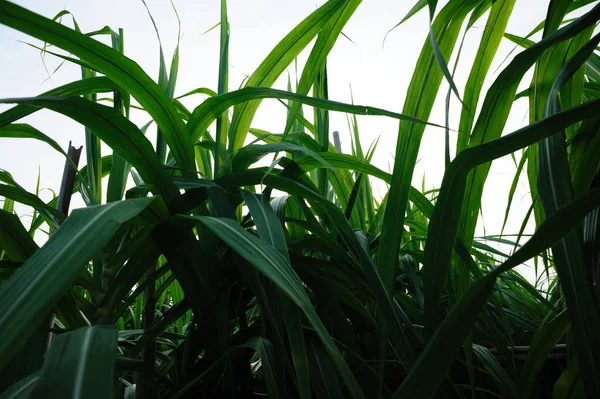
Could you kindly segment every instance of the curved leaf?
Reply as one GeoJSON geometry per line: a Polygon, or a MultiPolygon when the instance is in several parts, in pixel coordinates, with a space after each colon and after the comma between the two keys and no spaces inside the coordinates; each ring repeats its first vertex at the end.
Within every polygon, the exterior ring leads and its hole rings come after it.
{"type": "Polygon", "coordinates": [[[463,205],[468,175],[471,170],[477,166],[486,163],[530,145],[563,129],[576,122],[595,116],[594,110],[600,105],[600,100],[594,100],[541,120],[500,138],[466,150],[458,154],[455,159],[446,170],[434,212],[430,221],[427,242],[424,255],[424,283],[426,322],[433,333],[437,324],[439,307],[439,300],[443,284],[450,265],[450,259],[455,240],[458,236],[458,227],[462,216],[458,209],[462,208],[465,213],[463,205]]]}
{"type": "Polygon", "coordinates": [[[0,100],[0,103],[17,103],[41,106],[65,115],[86,126],[91,130],[137,169],[151,191],[161,194],[168,203],[180,195],[158,160],[150,143],[136,125],[131,122],[113,108],[103,106],[79,97],[35,97],[33,98],[7,99],[0,100]]]}
{"type": "Polygon", "coordinates": [[[193,112],[188,123],[188,127],[193,141],[197,141],[203,133],[216,119],[220,115],[231,106],[259,99],[269,98],[286,99],[319,108],[334,111],[363,115],[387,116],[396,119],[423,125],[428,125],[443,128],[443,126],[436,124],[427,122],[418,118],[368,106],[354,105],[328,100],[317,98],[304,96],[285,91],[260,87],[247,87],[245,88],[209,98],[196,108],[193,112]]]}
{"type": "Polygon", "coordinates": [[[130,93],[154,119],[164,135],[180,167],[194,171],[195,167],[193,147],[184,125],[175,107],[164,91],[148,76],[138,64],[111,48],[87,36],[77,32],[7,1],[2,0],[0,4],[0,23],[18,30],[24,33],[68,51],[77,56],[94,68],[104,74],[124,90],[130,93]]]}
{"type": "MultiPolygon", "coordinates": [[[[91,94],[109,92],[120,89],[113,81],[106,77],[91,77],[66,84],[38,95],[41,97],[48,96],[48,97],[61,96],[77,96],[87,94],[91,94]]],[[[39,107],[21,104],[9,109],[0,114],[0,127],[18,120],[37,111],[39,107]]]]}

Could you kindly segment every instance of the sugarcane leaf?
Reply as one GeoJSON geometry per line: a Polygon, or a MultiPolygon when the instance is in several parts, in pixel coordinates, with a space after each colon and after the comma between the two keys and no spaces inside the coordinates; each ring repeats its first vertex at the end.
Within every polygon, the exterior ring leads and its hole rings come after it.
{"type": "Polygon", "coordinates": [[[517,397],[527,397],[534,385],[537,377],[539,373],[542,369],[548,355],[567,332],[571,325],[567,311],[563,311],[540,329],[534,337],[527,355],[526,361],[519,379],[517,397]]]}
{"type": "Polygon", "coordinates": [[[3,99],[0,103],[16,103],[41,106],[65,115],[83,124],[121,155],[125,159],[135,167],[151,190],[161,194],[168,203],[180,195],[165,171],[159,162],[150,143],[136,126],[113,108],[103,106],[82,98],[74,97],[33,97],[35,98],[3,99]]]}
{"type": "Polygon", "coordinates": [[[49,396],[81,398],[106,398],[111,396],[114,377],[117,343],[117,334],[114,326],[95,326],[82,328],[66,333],[60,334],[54,337],[38,379],[30,398],[45,398],[49,396]]]}
{"type": "Polygon", "coordinates": [[[281,90],[259,87],[246,87],[241,89],[217,96],[213,96],[206,100],[194,110],[188,123],[188,127],[193,140],[198,140],[203,133],[225,110],[234,105],[239,104],[243,104],[255,100],[267,98],[275,98],[292,100],[296,102],[328,110],[363,115],[374,115],[385,116],[418,124],[442,127],[441,125],[427,122],[418,118],[378,108],[368,106],[354,105],[323,99],[305,96],[281,90]]]}
{"type": "Polygon", "coordinates": [[[0,1],[0,23],[18,30],[43,41],[54,45],[75,55],[105,75],[121,88],[132,95],[153,118],[163,133],[180,167],[194,171],[195,167],[192,143],[183,123],[175,107],[164,91],[149,77],[137,63],[124,56],[117,51],[93,39],[7,1],[0,1]]]}
{"type": "Polygon", "coordinates": [[[5,251],[9,258],[14,261],[24,262],[39,248],[33,240],[17,216],[4,210],[0,210],[0,250],[5,251]]]}
{"type": "MultiPolygon", "coordinates": [[[[560,240],[567,233],[573,230],[590,211],[600,205],[600,189],[596,189],[571,202],[546,219],[529,241],[525,244],[501,265],[473,283],[444,319],[437,329],[398,390],[394,393],[393,398],[415,397],[424,398],[429,398],[433,396],[446,375],[448,369],[458,354],[471,329],[473,323],[487,302],[488,297],[492,294],[497,277],[550,247],[560,240]]],[[[438,218],[435,212],[431,224],[438,218]]]]}
{"type": "MultiPolygon", "coordinates": [[[[118,89],[118,86],[107,77],[92,77],[84,79],[78,80],[45,92],[39,95],[40,97],[71,96],[109,92],[118,89]]],[[[21,104],[7,110],[0,114],[0,126],[4,126],[10,123],[14,122],[35,112],[40,109],[39,107],[21,104]]]]}
{"type": "Polygon", "coordinates": [[[285,257],[269,245],[242,229],[235,221],[230,219],[196,216],[187,216],[186,218],[199,221],[229,245],[241,256],[249,262],[259,271],[272,281],[302,310],[321,340],[340,374],[348,386],[353,397],[360,398],[364,396],[340,351],[337,347],[311,304],[299,278],[285,257]]]}
{"type": "MultiPolygon", "coordinates": [[[[247,80],[246,87],[258,86],[263,87],[271,87],[288,66],[335,15],[339,9],[346,5],[347,0],[330,0],[317,9],[289,32],[273,49],[247,80]]],[[[229,151],[234,152],[243,146],[250,125],[259,106],[261,101],[242,102],[235,107],[229,131],[229,151]]]]}
{"type": "Polygon", "coordinates": [[[17,399],[26,397],[30,397],[31,393],[35,388],[36,384],[39,379],[39,371],[26,377],[15,383],[6,390],[0,395],[0,399],[17,399]]]}
{"type": "MultiPolygon", "coordinates": [[[[346,24],[363,0],[348,0],[327,23],[319,34],[304,68],[296,89],[296,94],[307,95],[319,72],[325,63],[327,57],[334,45],[339,35],[346,24]]],[[[301,107],[301,103],[292,103],[287,115],[286,125],[284,129],[284,138],[290,130],[301,107]]]]}
{"type": "Polygon", "coordinates": [[[96,206],[75,210],[71,215],[52,236],[45,245],[33,254],[13,276],[0,287],[0,307],[1,311],[0,322],[4,325],[10,321],[11,328],[0,329],[0,365],[4,365],[19,346],[33,332],[31,328],[60,297],[81,272],[90,259],[106,244],[121,225],[134,217],[143,216],[143,211],[148,208],[151,213],[145,220],[150,221],[154,218],[166,217],[166,210],[158,197],[122,201],[100,206],[96,206]]]}

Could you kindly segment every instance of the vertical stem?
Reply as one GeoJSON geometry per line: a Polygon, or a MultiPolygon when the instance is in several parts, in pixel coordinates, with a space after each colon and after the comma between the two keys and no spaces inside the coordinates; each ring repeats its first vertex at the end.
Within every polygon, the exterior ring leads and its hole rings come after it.
{"type": "MultiPolygon", "coordinates": [[[[65,165],[63,170],[63,174],[56,207],[56,208],[67,217],[71,200],[76,177],[78,171],[67,161],[65,161],[65,165]]],[[[70,141],[67,155],[76,167],[78,164],[83,147],[76,148],[71,145],[70,141]]]]}
{"type": "MultiPolygon", "coordinates": [[[[64,166],[62,178],[57,201],[56,209],[66,216],[68,216],[70,204],[77,174],[77,170],[67,159],[64,166]]],[[[70,140],[69,144],[67,154],[75,166],[78,165],[83,146],[76,148],[72,146],[70,140]]],[[[55,318],[55,313],[49,313],[47,320],[48,329],[53,329],[55,318]]],[[[51,341],[52,333],[48,333],[47,340],[47,348],[49,348],[51,341]]]]}
{"type": "MultiPolygon", "coordinates": [[[[145,364],[144,371],[138,375],[138,380],[136,386],[136,397],[139,399],[158,399],[160,393],[157,387],[154,370],[155,369],[156,355],[155,340],[151,339],[146,344],[142,352],[142,358],[145,364]]],[[[144,295],[143,325],[145,330],[155,322],[155,314],[156,298],[154,297],[155,289],[155,283],[153,282],[144,290],[144,295]]],[[[146,278],[153,278],[152,275],[156,268],[149,268],[146,272],[146,278]]]]}

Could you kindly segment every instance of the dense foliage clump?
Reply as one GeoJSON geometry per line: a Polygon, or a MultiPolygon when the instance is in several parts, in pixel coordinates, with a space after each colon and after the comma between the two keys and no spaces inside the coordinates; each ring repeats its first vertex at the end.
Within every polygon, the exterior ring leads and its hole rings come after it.
{"type": "Polygon", "coordinates": [[[177,47],[169,69],[162,55],[158,83],[123,53],[123,32],[107,28],[87,34],[38,15],[9,2],[0,0],[0,22],[52,46],[54,54],[81,66],[82,78],[35,97],[0,100],[15,105],[0,114],[0,137],[40,140],[66,156],[62,188],[49,204],[20,186],[8,171],[0,170],[0,339],[1,397],[164,398],[261,397],[337,398],[520,397],[600,397],[600,307],[598,281],[600,246],[600,108],[599,3],[585,0],[551,1],[545,21],[525,38],[505,32],[516,0],[450,0],[436,11],[436,1],[418,1],[407,17],[428,7],[432,21],[407,92],[402,113],[332,101],[328,97],[326,58],[361,0],[328,0],[288,33],[237,91],[228,88],[229,25],[225,0],[221,4],[218,90],[198,89],[209,98],[190,110],[174,95],[180,54],[177,47]],[[533,218],[536,231],[527,241],[523,235],[486,237],[503,245],[495,248],[474,237],[491,161],[510,154],[520,157],[514,184],[526,173],[533,204],[523,225],[533,218]],[[410,186],[425,127],[443,128],[428,121],[444,80],[463,105],[458,126],[444,126],[460,132],[452,155],[446,134],[447,164],[440,189],[426,193],[410,186]],[[356,115],[383,115],[400,121],[392,174],[370,164],[376,147],[362,149],[356,115]],[[20,120],[43,108],[62,114],[85,126],[85,153],[71,147],[66,151],[44,133],[20,120]],[[446,62],[457,52],[462,29],[470,30],[478,20],[486,21],[481,40],[471,71],[464,88],[457,87],[446,62]],[[284,132],[267,132],[252,127],[253,118],[264,98],[280,99],[288,111],[284,132]],[[329,126],[329,112],[347,112],[354,140],[351,154],[343,153],[329,126]],[[486,77],[502,40],[511,40],[521,47],[484,91],[486,77]],[[312,49],[295,87],[285,91],[270,88],[308,46],[312,49]],[[529,100],[529,124],[515,132],[502,135],[514,100],[529,100]],[[548,278],[545,285],[528,282],[513,268],[533,258],[548,278]],[[26,227],[14,212],[15,201],[35,209],[32,222],[26,227]],[[149,122],[141,128],[128,119],[133,106],[147,113],[149,122]],[[381,199],[372,188],[373,178],[384,181],[389,189],[381,199]],[[86,206],[69,213],[69,202],[73,194],[81,195],[86,206]],[[527,70],[535,69],[528,89],[518,92],[527,70]],[[46,232],[49,239],[39,248],[32,237],[46,232]],[[151,143],[144,132],[156,124],[156,143],[151,143]],[[96,35],[110,35],[112,47],[95,40],[96,35]],[[305,115],[303,105],[314,108],[314,115],[305,115]],[[101,142],[113,151],[102,156],[101,142]],[[112,93],[110,102],[97,96],[112,93]],[[87,164],[79,169],[80,154],[87,164]]]}

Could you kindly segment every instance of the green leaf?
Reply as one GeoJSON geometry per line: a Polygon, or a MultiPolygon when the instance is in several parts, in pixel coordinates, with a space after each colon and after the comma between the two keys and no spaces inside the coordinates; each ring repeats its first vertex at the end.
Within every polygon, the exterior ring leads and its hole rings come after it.
{"type": "MultiPolygon", "coordinates": [[[[554,264],[559,276],[566,301],[569,316],[573,326],[574,342],[587,395],[592,397],[600,395],[600,360],[593,354],[600,351],[600,306],[597,293],[590,281],[592,275],[585,256],[582,230],[578,229],[565,236],[562,241],[552,247],[554,264]]],[[[539,144],[537,183],[545,214],[550,215],[575,198],[568,162],[565,131],[563,130],[544,140],[539,144]]],[[[547,117],[559,111],[561,106],[558,97],[559,91],[584,63],[600,41],[600,33],[582,46],[573,57],[563,65],[548,93],[547,101],[543,116],[547,117]]],[[[561,96],[564,103],[566,96],[561,96]]]]}
{"type": "MultiPolygon", "coordinates": [[[[331,226],[340,237],[345,246],[356,259],[356,270],[364,274],[369,287],[381,308],[386,323],[390,328],[390,336],[406,365],[412,364],[414,360],[414,352],[422,343],[413,325],[400,307],[386,291],[372,261],[358,240],[355,233],[349,224],[344,215],[336,205],[322,197],[315,191],[314,187],[307,187],[305,183],[277,176],[267,175],[260,171],[252,175],[243,175],[241,186],[250,183],[251,176],[256,185],[260,182],[279,190],[284,191],[302,198],[306,198],[317,212],[325,214],[332,222],[331,226]]],[[[238,184],[239,176],[229,176],[219,179],[219,184],[238,184]]]]}
{"type": "Polygon", "coordinates": [[[580,377],[580,368],[577,359],[571,362],[556,382],[552,394],[552,399],[563,399],[567,398],[569,399],[584,398],[585,394],[583,382],[580,377]]]}
{"type": "MultiPolygon", "coordinates": [[[[113,159],[107,187],[106,202],[111,202],[121,200],[125,190],[129,173],[131,169],[131,165],[115,151],[113,151],[113,159]]],[[[113,92],[114,108],[120,113],[128,117],[130,110],[130,98],[128,93],[117,90],[113,92]]],[[[119,29],[119,35],[111,35],[112,47],[123,54],[124,51],[123,29],[119,29]]],[[[102,172],[102,159],[98,159],[98,167],[102,172]]],[[[145,133],[144,126],[141,130],[145,133]]]]}
{"type": "Polygon", "coordinates": [[[340,398],[344,397],[340,383],[330,359],[326,356],[326,352],[320,343],[309,341],[309,358],[310,362],[312,382],[316,396],[320,399],[327,399],[340,398]]]}
{"type": "Polygon", "coordinates": [[[313,307],[303,287],[300,279],[284,256],[271,247],[241,228],[234,220],[199,216],[189,216],[184,218],[197,220],[204,224],[220,238],[232,247],[232,249],[249,262],[274,283],[302,310],[322,342],[340,374],[348,386],[352,396],[356,398],[364,397],[342,354],[333,341],[313,307]]]}
{"type": "Polygon", "coordinates": [[[516,171],[509,191],[507,204],[503,223],[501,231],[501,235],[504,231],[504,229],[508,220],[509,213],[519,179],[524,168],[527,157],[527,152],[523,152],[516,171]]]}
{"type": "Polygon", "coordinates": [[[56,228],[58,225],[58,221],[64,220],[65,216],[57,210],[47,205],[36,196],[17,186],[15,186],[0,184],[0,196],[11,199],[12,200],[32,207],[42,214],[47,222],[52,228],[56,228]]]}
{"type": "Polygon", "coordinates": [[[105,294],[97,311],[103,311],[109,314],[119,302],[123,300],[124,298],[141,279],[144,274],[151,266],[155,265],[156,261],[160,254],[158,250],[152,241],[147,231],[139,231],[136,235],[121,247],[118,252],[105,266],[103,272],[104,276],[113,276],[117,273],[105,294]]]}
{"type": "Polygon", "coordinates": [[[277,370],[273,364],[273,346],[269,341],[263,338],[257,337],[252,339],[243,346],[251,348],[256,351],[260,358],[261,362],[261,367],[263,374],[269,393],[269,397],[274,398],[279,398],[286,394],[279,389],[277,382],[277,375],[284,370],[277,370]]]}
{"type": "MultiPolygon", "coordinates": [[[[513,134],[498,138],[503,128],[521,77],[549,46],[573,36],[595,22],[596,14],[600,15],[600,5],[593,11],[583,16],[578,20],[549,36],[534,46],[518,55],[496,80],[488,92],[471,138],[472,152],[464,151],[458,154],[455,161],[464,153],[481,154],[483,162],[476,161],[468,162],[463,155],[461,162],[447,168],[444,180],[447,184],[460,173],[461,178],[455,181],[455,188],[453,192],[453,206],[458,203],[462,204],[463,212],[455,212],[445,221],[447,230],[443,238],[430,228],[425,254],[425,267],[426,272],[424,281],[426,324],[426,328],[429,333],[433,332],[438,318],[439,294],[449,266],[449,259],[454,240],[457,235],[452,232],[454,222],[458,223],[462,213],[461,229],[458,237],[464,240],[473,237],[476,220],[476,216],[479,212],[482,190],[490,166],[489,161],[497,158],[496,154],[506,155],[549,136],[548,132],[541,134],[541,126],[545,125],[554,132],[591,116],[581,108],[592,106],[593,102],[588,102],[583,106],[570,109],[567,117],[566,112],[563,118],[555,115],[560,126],[555,127],[549,124],[551,117],[528,126],[513,134]],[[532,131],[531,140],[526,140],[519,133],[523,131],[532,131]],[[524,145],[500,145],[495,143],[518,142],[523,140],[524,145]],[[469,172],[473,166],[479,166],[463,181],[462,174],[469,172]],[[486,157],[481,151],[486,149],[491,152],[486,157]],[[468,170],[457,171],[465,165],[469,165],[468,170]],[[434,256],[431,251],[434,247],[438,250],[434,256]],[[438,240],[444,240],[444,244],[437,245],[438,240]],[[431,246],[429,242],[437,242],[431,246]],[[511,151],[506,151],[510,147],[511,151]]],[[[440,190],[437,209],[448,206],[440,190]]]]}
{"type": "MultiPolygon", "coordinates": [[[[394,393],[393,398],[403,398],[408,397],[429,398],[433,396],[446,375],[448,369],[459,353],[460,349],[471,329],[474,321],[487,302],[487,298],[492,294],[496,278],[501,274],[526,261],[556,243],[567,233],[576,228],[582,219],[593,209],[600,205],[600,188],[588,193],[564,207],[546,219],[529,241],[525,244],[501,265],[493,270],[482,278],[473,283],[438,327],[419,358],[398,390],[394,393]]],[[[437,215],[438,209],[436,205],[436,211],[432,219],[431,224],[437,223],[437,215]]],[[[466,150],[462,154],[472,151],[466,150]]]]}
{"type": "Polygon", "coordinates": [[[0,287],[0,324],[5,325],[10,322],[11,329],[0,329],[0,366],[1,368],[19,346],[32,332],[31,328],[59,298],[81,272],[90,259],[103,247],[122,224],[143,212],[148,207],[156,208],[151,212],[155,215],[165,215],[166,210],[157,198],[144,198],[113,203],[101,206],[96,206],[75,210],[40,250],[36,251],[14,275],[0,287]]]}
{"type": "Polygon", "coordinates": [[[27,124],[8,124],[0,127],[0,137],[9,138],[30,138],[47,143],[47,144],[67,158],[67,159],[72,165],[72,162],[68,156],[56,141],[46,135],[38,130],[27,124]]]}
{"type": "MultiPolygon", "coordinates": [[[[346,4],[347,0],[330,0],[316,10],[290,31],[272,50],[246,82],[246,87],[258,86],[263,87],[270,87],[289,65],[321,30],[336,14],[338,10],[346,4]]],[[[260,105],[260,101],[253,101],[236,106],[233,115],[229,132],[229,152],[235,152],[243,146],[249,128],[256,111],[260,105]]]]}
{"type": "Polygon", "coordinates": [[[38,247],[22,224],[17,216],[4,210],[0,210],[0,250],[3,250],[8,256],[13,261],[25,262],[38,248],[38,247]]]}
{"type": "MultiPolygon", "coordinates": [[[[600,16],[600,7],[597,7],[568,25],[555,32],[516,56],[513,60],[498,76],[488,91],[479,116],[472,132],[469,146],[473,147],[500,137],[505,125],[512,106],[512,100],[525,73],[544,55],[547,50],[558,43],[570,39],[596,22],[600,16]]],[[[479,167],[471,174],[467,183],[463,214],[468,215],[478,215],[480,210],[481,197],[490,166],[490,164],[484,164],[479,167]]],[[[474,234],[478,217],[466,217],[461,222],[460,235],[468,246],[474,234]]],[[[532,168],[537,163],[530,152],[528,156],[528,168],[532,168]]],[[[536,198],[537,184],[529,185],[532,192],[532,198],[536,198]]]]}
{"type": "MultiPolygon", "coordinates": [[[[425,125],[406,123],[402,121],[399,125],[398,139],[395,152],[393,174],[382,224],[381,239],[378,255],[378,270],[386,290],[391,291],[397,267],[410,186],[425,125]]],[[[440,86],[443,76],[441,70],[437,66],[431,43],[428,39],[422,49],[408,89],[402,113],[424,120],[429,118],[435,98],[440,86]]],[[[456,43],[464,19],[477,2],[473,1],[450,1],[440,12],[433,23],[431,29],[437,40],[441,52],[446,58],[450,55],[456,43]]]]}
{"type": "Polygon", "coordinates": [[[563,311],[544,326],[537,332],[532,341],[528,352],[526,361],[523,367],[519,380],[517,397],[522,398],[529,396],[539,374],[543,367],[548,355],[559,342],[569,329],[571,325],[567,311],[563,311]]]}
{"type": "Polygon", "coordinates": [[[516,390],[516,386],[506,371],[502,366],[494,354],[492,354],[488,348],[479,345],[473,344],[473,352],[477,355],[483,366],[491,375],[503,396],[506,398],[514,397],[516,390]]]}
{"type": "Polygon", "coordinates": [[[192,115],[188,123],[189,130],[192,136],[192,140],[198,140],[203,133],[225,110],[234,105],[243,103],[258,99],[271,98],[286,99],[323,109],[360,115],[370,115],[385,116],[418,124],[434,126],[442,128],[443,126],[425,121],[414,117],[368,106],[352,105],[334,101],[299,95],[285,91],[260,87],[247,87],[242,89],[234,91],[221,95],[212,97],[206,100],[194,110],[192,115]]]}
{"type": "MultiPolygon", "coordinates": [[[[425,283],[424,288],[426,312],[431,312],[429,321],[437,319],[438,303],[443,282],[449,266],[451,252],[457,236],[460,217],[458,210],[462,204],[467,176],[470,170],[476,166],[508,154],[546,137],[576,122],[594,116],[594,109],[600,105],[600,100],[595,100],[551,116],[498,139],[461,152],[450,165],[445,174],[437,203],[430,221],[427,241],[424,257],[425,283]],[[435,317],[431,316],[435,310],[435,317]]],[[[467,310],[464,301],[482,301],[481,296],[487,296],[491,291],[493,282],[485,282],[487,277],[472,286],[436,331],[434,339],[441,340],[449,326],[456,322],[458,317],[469,317],[459,322],[467,324],[457,337],[456,347],[444,349],[448,362],[446,366],[451,362],[451,357],[456,356],[459,348],[467,334],[474,316],[458,316],[459,312],[477,313],[484,304],[474,303],[477,309],[467,310]]],[[[518,257],[537,244],[535,238],[549,236],[546,248],[555,242],[574,227],[575,213],[565,223],[570,223],[570,228],[562,228],[556,225],[558,219],[552,217],[552,224],[549,220],[544,226],[552,226],[545,229],[540,228],[537,233],[503,265],[523,262],[529,258],[518,257]]],[[[571,204],[568,208],[578,215],[588,209],[581,217],[585,216],[592,208],[588,208],[597,198],[599,191],[585,195],[576,202],[586,205],[578,210],[571,204]]],[[[427,365],[421,365],[419,361],[415,369],[420,373],[428,373],[427,365]]],[[[410,380],[406,389],[410,392],[417,386],[413,385],[421,376],[410,380]]],[[[529,253],[530,258],[545,248],[537,248],[538,252],[529,253]]],[[[445,367],[440,375],[440,382],[445,374],[445,367]]],[[[443,344],[437,342],[430,347],[443,344]]],[[[426,350],[427,356],[432,354],[426,350]]]]}
{"type": "Polygon", "coordinates": [[[442,73],[449,85],[451,91],[455,93],[455,94],[462,104],[458,90],[449,69],[441,49],[437,42],[435,34],[432,27],[432,23],[434,18],[436,6],[437,6],[437,0],[428,0],[428,3],[430,12],[429,37],[434,56],[437,63],[442,73]]]}
{"type": "Polygon", "coordinates": [[[416,3],[403,18],[401,21],[396,24],[396,25],[386,32],[384,39],[394,30],[421,10],[426,6],[428,5],[428,0],[418,0],[416,3]]]}
{"type": "Polygon", "coordinates": [[[153,118],[161,129],[180,167],[193,171],[195,167],[192,143],[183,123],[174,105],[165,93],[143,70],[138,64],[111,48],[87,36],[70,29],[7,1],[0,1],[0,23],[13,28],[38,39],[56,46],[77,56],[94,68],[108,77],[120,87],[131,94],[153,118]]]}
{"type": "MultiPolygon", "coordinates": [[[[40,94],[40,97],[48,97],[65,96],[63,97],[109,92],[119,88],[116,84],[106,77],[92,77],[75,81],[40,94]]],[[[21,104],[7,110],[0,114],[0,126],[4,126],[27,116],[37,111],[41,107],[21,104]]]]}
{"type": "Polygon", "coordinates": [[[10,399],[29,398],[37,383],[39,379],[39,371],[19,381],[6,390],[0,395],[0,399],[10,399]]]}
{"type": "Polygon", "coordinates": [[[9,99],[0,100],[0,103],[16,103],[41,106],[65,115],[86,126],[136,168],[152,192],[163,195],[165,201],[169,202],[179,196],[178,191],[159,162],[150,143],[136,125],[131,122],[114,109],[91,102],[82,98],[74,97],[35,97],[33,98],[9,99]]]}
{"type": "Polygon", "coordinates": [[[50,396],[68,398],[108,398],[112,396],[117,344],[117,334],[114,326],[96,326],[82,328],[66,333],[60,334],[54,337],[38,379],[30,398],[46,398],[50,396]]]}
{"type": "Polygon", "coordinates": [[[245,146],[238,151],[232,162],[232,171],[242,171],[269,153],[284,151],[297,154],[305,154],[321,164],[322,166],[334,168],[318,154],[302,146],[290,143],[283,142],[281,143],[274,143],[262,145],[253,144],[245,146]]]}
{"type": "MultiPolygon", "coordinates": [[[[280,303],[282,310],[291,349],[292,358],[296,372],[298,381],[298,387],[301,398],[310,398],[310,389],[309,368],[306,348],[299,310],[287,297],[282,296],[280,303]]],[[[241,189],[242,197],[249,209],[260,236],[262,240],[266,242],[279,252],[289,261],[288,249],[285,238],[283,227],[272,208],[264,196],[257,195],[241,189]]]]}
{"type": "MultiPolygon", "coordinates": [[[[218,83],[218,94],[221,95],[228,92],[229,64],[229,30],[230,28],[228,20],[226,0],[221,0],[220,44],[219,72],[218,83]]],[[[217,117],[217,124],[215,138],[215,150],[214,177],[216,178],[222,174],[228,161],[227,154],[227,137],[229,126],[229,116],[227,111],[217,117]]]]}
{"type": "Polygon", "coordinates": [[[289,340],[292,359],[296,373],[298,384],[298,389],[299,397],[303,399],[307,399],[311,398],[310,378],[310,368],[308,358],[307,350],[304,338],[301,315],[298,308],[289,300],[282,302],[282,311],[289,340]]]}
{"type": "MultiPolygon", "coordinates": [[[[577,51],[581,44],[582,39],[587,41],[593,30],[593,23],[568,39],[570,40],[556,45],[541,54],[536,63],[535,70],[530,87],[530,91],[536,94],[529,96],[529,121],[535,121],[541,119],[544,115],[552,84],[571,50],[577,51]]],[[[549,5],[543,32],[543,39],[556,35],[572,1],[556,0],[549,5]]],[[[532,199],[539,196],[537,177],[539,167],[538,146],[533,144],[528,150],[528,157],[527,170],[532,199]]],[[[534,206],[534,214],[537,225],[544,219],[545,214],[543,205],[541,201],[535,201],[534,206]]],[[[572,95],[565,93],[563,101],[570,106],[572,95]]],[[[582,76],[580,74],[577,84],[581,84],[582,76]]],[[[575,102],[581,102],[581,98],[575,102]]]]}
{"type": "MultiPolygon", "coordinates": [[[[158,29],[154,19],[145,1],[141,0],[146,10],[154,28],[158,40],[159,48],[159,70],[158,85],[163,91],[167,92],[167,87],[169,84],[169,80],[167,76],[167,70],[164,56],[162,43],[158,29]]],[[[157,139],[156,150],[160,163],[164,165],[166,158],[166,142],[160,130],[160,125],[157,129],[157,139]]],[[[178,46],[175,51],[176,55],[178,52],[178,46]]]]}
{"type": "MultiPolygon", "coordinates": [[[[39,370],[43,363],[45,354],[48,344],[49,335],[48,331],[48,318],[47,318],[33,328],[34,331],[23,347],[22,347],[13,355],[11,360],[0,371],[3,376],[0,386],[0,391],[4,391],[8,386],[39,370]]],[[[39,248],[25,229],[17,216],[4,210],[0,210],[0,250],[4,252],[4,259],[7,254],[9,259],[19,262],[24,262],[39,248]]],[[[28,388],[23,387],[23,389],[32,389],[28,388]]]]}
{"type": "Polygon", "coordinates": [[[498,49],[514,7],[515,0],[503,0],[493,2],[491,9],[475,59],[464,90],[464,104],[465,108],[461,112],[458,132],[460,132],[457,142],[457,153],[468,147],[471,132],[475,118],[475,114],[485,79],[498,49]]]}
{"type": "MultiPolygon", "coordinates": [[[[302,95],[307,95],[316,78],[320,70],[325,64],[328,55],[336,42],[339,35],[346,24],[362,1],[363,0],[348,0],[327,23],[319,34],[311,52],[303,69],[302,74],[296,88],[296,93],[302,95]]],[[[289,111],[287,115],[286,125],[284,129],[284,137],[290,130],[301,107],[301,103],[292,103],[289,111]]]]}

